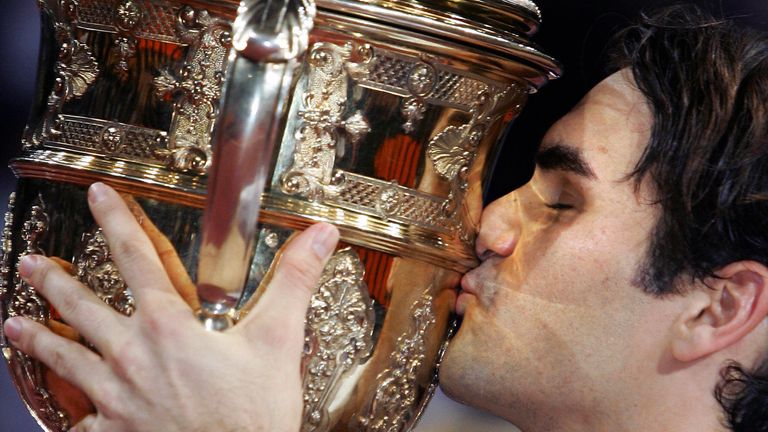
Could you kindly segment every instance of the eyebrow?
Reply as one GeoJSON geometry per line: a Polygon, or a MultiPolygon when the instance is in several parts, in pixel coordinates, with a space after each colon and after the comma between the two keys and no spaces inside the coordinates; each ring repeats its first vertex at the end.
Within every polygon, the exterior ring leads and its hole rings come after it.
{"type": "Polygon", "coordinates": [[[580,149],[564,144],[555,144],[543,147],[538,153],[536,157],[536,164],[540,169],[550,171],[554,170],[568,172],[590,179],[596,179],[597,177],[589,164],[584,159],[580,149]]]}

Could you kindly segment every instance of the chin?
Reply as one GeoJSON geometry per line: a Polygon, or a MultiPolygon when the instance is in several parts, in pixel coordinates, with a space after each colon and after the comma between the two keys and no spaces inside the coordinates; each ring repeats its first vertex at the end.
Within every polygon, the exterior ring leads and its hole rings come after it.
{"type": "Polygon", "coordinates": [[[521,390],[517,386],[521,380],[517,374],[520,370],[517,360],[518,356],[498,334],[490,329],[491,325],[483,319],[485,315],[471,307],[467,312],[459,330],[450,343],[440,366],[439,374],[440,386],[446,395],[457,402],[480,409],[510,420],[511,409],[520,402],[514,395],[521,390]]]}
{"type": "Polygon", "coordinates": [[[478,402],[483,402],[476,399],[473,395],[478,393],[482,394],[484,390],[477,388],[483,386],[484,379],[479,376],[486,367],[477,362],[476,349],[473,345],[474,338],[466,333],[466,320],[449,344],[439,369],[439,382],[442,389],[451,399],[463,404],[483,408],[478,402]]]}
{"type": "Polygon", "coordinates": [[[466,384],[463,379],[463,371],[466,366],[458,347],[457,346],[458,334],[452,340],[442,360],[439,371],[439,384],[444,393],[452,399],[460,403],[469,404],[462,390],[466,390],[466,384]]]}

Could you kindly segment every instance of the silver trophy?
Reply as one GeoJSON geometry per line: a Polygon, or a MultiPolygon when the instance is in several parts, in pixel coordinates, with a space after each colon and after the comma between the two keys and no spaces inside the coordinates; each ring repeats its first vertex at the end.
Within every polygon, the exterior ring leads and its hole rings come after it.
{"type": "MultiPolygon", "coordinates": [[[[213,331],[230,327],[249,311],[270,278],[272,266],[291,234],[321,220],[338,226],[343,241],[325,269],[306,316],[303,430],[402,431],[413,427],[436,385],[436,369],[454,324],[451,312],[460,275],[477,264],[472,248],[482,206],[482,192],[502,131],[521,112],[529,94],[559,74],[559,65],[527,40],[541,22],[538,8],[528,0],[243,0],[38,0],[44,21],[37,98],[19,156],[10,165],[20,179],[5,218],[0,265],[0,311],[3,320],[20,315],[39,321],[65,337],[79,338],[37,292],[17,276],[19,257],[33,253],[62,258],[62,265],[116,310],[129,316],[135,309],[130,288],[122,279],[102,234],[87,210],[86,188],[98,180],[121,191],[146,228],[172,245],[197,288],[181,294],[199,311],[202,324],[213,331]]],[[[22,398],[45,431],[65,431],[93,409],[87,398],[40,363],[11,348],[0,331],[0,344],[22,398]]]]}

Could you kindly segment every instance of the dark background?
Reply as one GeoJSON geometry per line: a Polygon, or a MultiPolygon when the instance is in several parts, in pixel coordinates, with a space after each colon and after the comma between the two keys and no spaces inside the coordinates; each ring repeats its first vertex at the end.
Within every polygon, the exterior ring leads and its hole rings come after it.
{"type": "MultiPolygon", "coordinates": [[[[673,3],[668,0],[537,0],[544,18],[541,30],[533,39],[544,51],[561,61],[566,69],[564,77],[550,84],[530,99],[529,105],[518,120],[499,158],[496,175],[489,197],[497,197],[528,178],[530,174],[530,161],[538,140],[545,127],[564,114],[602,75],[601,65],[606,41],[619,29],[630,23],[638,14],[639,10],[673,3]]],[[[20,149],[20,139],[30,107],[36,73],[36,62],[39,39],[39,14],[34,0],[0,0],[0,131],[0,167],[6,167],[9,159],[20,149]]],[[[6,368],[0,365],[0,432],[31,432],[40,430],[23,407],[9,379],[6,368]]],[[[712,10],[716,14],[731,17],[744,24],[768,30],[768,0],[722,0],[693,2],[712,10]]],[[[8,169],[0,169],[0,209],[4,213],[5,200],[14,187],[14,178],[8,169]]]]}

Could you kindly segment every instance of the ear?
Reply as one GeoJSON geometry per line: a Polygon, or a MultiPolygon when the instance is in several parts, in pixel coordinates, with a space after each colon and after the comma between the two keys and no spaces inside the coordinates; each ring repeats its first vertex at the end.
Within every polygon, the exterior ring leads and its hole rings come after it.
{"type": "Polygon", "coordinates": [[[724,349],[741,340],[763,321],[768,313],[768,268],[762,264],[752,261],[738,261],[730,264],[720,269],[716,274],[717,278],[711,278],[707,280],[708,287],[702,287],[689,295],[688,307],[676,322],[672,345],[672,354],[679,361],[687,362],[699,359],[724,349]]]}

